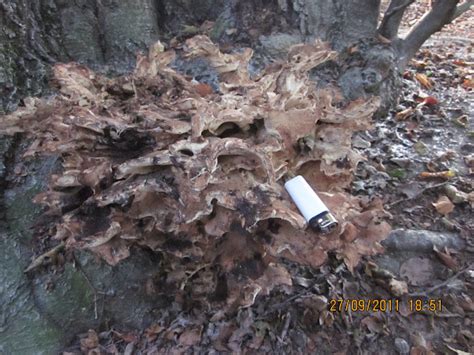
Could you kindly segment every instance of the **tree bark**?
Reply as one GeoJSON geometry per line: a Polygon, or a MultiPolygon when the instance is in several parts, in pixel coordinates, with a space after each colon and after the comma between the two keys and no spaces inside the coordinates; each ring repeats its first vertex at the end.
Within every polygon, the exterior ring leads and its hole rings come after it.
{"type": "Polygon", "coordinates": [[[451,21],[456,10],[459,0],[438,0],[433,2],[432,9],[423,16],[407,35],[403,42],[400,60],[400,66],[405,67],[410,59],[412,58],[421,46],[431,35],[440,30],[443,26],[451,21]]]}
{"type": "MultiPolygon", "coordinates": [[[[0,0],[0,113],[12,110],[21,98],[48,92],[47,88],[50,65],[56,61],[76,61],[110,73],[122,73],[132,69],[137,51],[145,50],[147,46],[158,39],[166,41],[182,33],[185,27],[200,26],[205,20],[216,21],[211,31],[212,39],[225,45],[238,46],[250,46],[256,50],[255,62],[264,65],[284,55],[291,45],[317,38],[330,42],[335,49],[343,53],[345,48],[364,48],[365,52],[350,56],[342,56],[346,62],[338,62],[339,70],[333,71],[331,80],[339,81],[349,98],[378,94],[388,100],[393,100],[397,95],[382,90],[394,90],[396,81],[394,75],[405,67],[410,59],[429,36],[470,7],[474,1],[468,0],[456,7],[458,0],[435,1],[432,9],[403,40],[397,38],[399,25],[406,8],[414,0],[392,0],[379,29],[377,25],[381,0],[196,0],[78,0],[74,1],[56,0],[0,0]],[[393,42],[383,43],[376,38],[379,33],[393,42]],[[380,55],[373,54],[379,50],[380,55]]],[[[316,71],[315,78],[321,79],[321,74],[316,71]]]]}
{"type": "Polygon", "coordinates": [[[3,25],[0,31],[0,62],[1,108],[3,112],[12,110],[20,99],[28,95],[38,95],[47,88],[49,65],[56,61],[77,61],[96,68],[122,73],[133,68],[136,52],[144,49],[159,38],[168,39],[180,32],[185,25],[199,25],[206,20],[217,20],[213,32],[215,41],[254,46],[275,41],[274,33],[289,34],[292,43],[317,37],[331,42],[336,49],[341,49],[362,38],[374,37],[376,29],[380,0],[320,1],[308,0],[274,1],[252,0],[239,1],[209,0],[188,1],[154,0],[80,0],[72,2],[60,0],[18,0],[14,1],[0,0],[0,18],[3,25]],[[236,28],[237,32],[228,35],[231,28],[236,28]]]}
{"type": "Polygon", "coordinates": [[[384,16],[381,24],[379,28],[379,33],[383,36],[388,39],[393,39],[397,37],[399,28],[405,11],[415,0],[392,0],[384,16]]]}
{"type": "Polygon", "coordinates": [[[451,19],[452,22],[454,20],[469,10],[474,4],[474,0],[467,0],[462,3],[463,4],[458,5],[451,19]]]}

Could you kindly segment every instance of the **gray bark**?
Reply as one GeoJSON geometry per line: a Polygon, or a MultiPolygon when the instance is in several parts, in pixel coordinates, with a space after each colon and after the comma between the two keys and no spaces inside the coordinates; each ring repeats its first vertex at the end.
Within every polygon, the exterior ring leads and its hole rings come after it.
{"type": "Polygon", "coordinates": [[[404,14],[408,6],[412,4],[416,0],[392,0],[389,5],[388,9],[384,15],[382,22],[379,28],[379,33],[383,36],[388,39],[393,39],[397,37],[399,28],[404,14]]]}
{"type": "Polygon", "coordinates": [[[47,86],[50,63],[57,61],[76,61],[113,73],[122,73],[133,68],[136,51],[145,50],[148,45],[159,38],[166,40],[182,32],[184,26],[198,26],[206,20],[216,21],[211,34],[214,40],[234,45],[251,46],[266,53],[272,61],[275,56],[282,55],[291,43],[319,38],[331,43],[335,49],[341,50],[360,41],[375,38],[378,32],[392,41],[397,52],[398,67],[402,69],[426,39],[445,24],[469,9],[473,2],[468,0],[457,7],[458,0],[435,1],[433,9],[403,41],[397,39],[398,26],[407,7],[414,0],[393,0],[378,30],[377,24],[381,0],[196,0],[79,0],[75,1],[55,0],[0,0],[0,112],[10,111],[23,96],[44,93],[47,86]]]}
{"type": "Polygon", "coordinates": [[[451,21],[456,10],[459,0],[438,0],[433,2],[432,9],[424,15],[422,19],[411,29],[402,43],[402,48],[400,62],[402,66],[406,66],[408,62],[415,54],[424,42],[434,33],[440,30],[443,26],[451,21]]]}
{"type": "Polygon", "coordinates": [[[462,15],[466,12],[469,11],[474,4],[474,0],[465,0],[463,3],[457,6],[455,11],[451,19],[451,21],[455,20],[457,18],[462,15]]]}
{"type": "Polygon", "coordinates": [[[37,95],[47,87],[49,65],[56,61],[76,61],[95,66],[107,65],[120,73],[131,68],[137,51],[145,49],[149,44],[158,39],[159,32],[158,9],[154,0],[100,0],[63,1],[59,0],[21,0],[13,1],[1,0],[0,5],[0,22],[2,26],[0,33],[0,86],[2,95],[0,108],[5,112],[14,108],[13,104],[26,95],[37,95]]]}
{"type": "Polygon", "coordinates": [[[297,36],[298,41],[317,37],[332,43],[336,49],[341,49],[359,39],[373,37],[375,33],[380,0],[325,1],[303,0],[279,1],[247,0],[243,1],[205,0],[192,1],[186,0],[175,1],[167,0],[81,0],[75,1],[53,0],[0,0],[0,19],[2,26],[0,33],[0,64],[1,110],[10,111],[18,100],[27,95],[38,95],[47,87],[49,65],[56,61],[77,61],[101,69],[121,73],[133,68],[136,52],[144,49],[159,38],[168,39],[182,31],[184,25],[199,25],[206,20],[217,20],[213,32],[215,40],[253,46],[260,45],[260,39],[278,32],[297,36]],[[227,35],[225,29],[234,28],[238,30],[235,34],[227,35]]]}

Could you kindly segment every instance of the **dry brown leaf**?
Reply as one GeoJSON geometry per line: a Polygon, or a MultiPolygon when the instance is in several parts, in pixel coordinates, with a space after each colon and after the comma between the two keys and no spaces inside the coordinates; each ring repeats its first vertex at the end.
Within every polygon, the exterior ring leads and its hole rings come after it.
{"type": "Polygon", "coordinates": [[[400,121],[405,120],[411,116],[415,111],[415,109],[411,107],[410,107],[398,112],[397,112],[395,116],[396,120],[400,121]]]}
{"type": "Polygon", "coordinates": [[[427,89],[431,89],[433,88],[433,84],[431,80],[424,74],[420,73],[416,73],[415,77],[420,84],[425,88],[427,89]]]}
{"type": "Polygon", "coordinates": [[[432,172],[424,172],[420,173],[420,177],[424,179],[437,178],[442,178],[446,180],[448,180],[456,176],[455,172],[451,170],[446,170],[448,171],[432,172]]]}
{"type": "Polygon", "coordinates": [[[196,345],[200,342],[201,338],[202,328],[198,327],[194,327],[196,328],[189,328],[185,329],[183,333],[180,335],[178,340],[181,345],[189,347],[190,346],[196,345]]]}
{"type": "Polygon", "coordinates": [[[474,89],[474,79],[472,78],[465,78],[463,81],[462,86],[466,89],[474,89]]]}
{"type": "Polygon", "coordinates": [[[407,283],[403,281],[399,281],[395,279],[390,279],[389,284],[390,291],[394,296],[399,297],[403,296],[404,294],[408,293],[408,288],[407,283]]]}
{"type": "Polygon", "coordinates": [[[85,353],[86,353],[90,350],[95,348],[98,347],[99,343],[99,339],[97,333],[93,330],[89,330],[86,337],[80,340],[81,350],[85,353]]]}
{"type": "Polygon", "coordinates": [[[270,263],[264,273],[256,282],[262,289],[261,294],[264,295],[269,295],[274,288],[278,286],[286,286],[289,291],[293,285],[291,276],[289,272],[282,266],[274,263],[270,263]]]}
{"type": "Polygon", "coordinates": [[[435,276],[434,272],[435,272],[432,262],[427,258],[419,257],[415,257],[409,259],[402,264],[400,268],[400,274],[403,278],[407,278],[409,283],[416,286],[424,286],[428,285],[435,276]]]}
{"type": "Polygon", "coordinates": [[[152,342],[157,338],[158,334],[162,332],[165,328],[158,324],[154,324],[146,329],[145,331],[145,335],[148,342],[152,342]]]}
{"type": "Polygon", "coordinates": [[[447,196],[443,195],[438,198],[437,202],[431,204],[436,208],[437,212],[443,215],[447,215],[453,211],[454,209],[454,205],[447,196]]]}
{"type": "Polygon", "coordinates": [[[452,270],[456,271],[458,269],[458,265],[456,261],[447,251],[445,252],[440,251],[434,246],[433,250],[434,250],[437,256],[442,262],[445,265],[452,270]]]}
{"type": "Polygon", "coordinates": [[[361,320],[361,325],[363,325],[372,333],[379,334],[377,333],[382,333],[384,330],[384,326],[382,320],[374,316],[367,316],[361,320]]]}

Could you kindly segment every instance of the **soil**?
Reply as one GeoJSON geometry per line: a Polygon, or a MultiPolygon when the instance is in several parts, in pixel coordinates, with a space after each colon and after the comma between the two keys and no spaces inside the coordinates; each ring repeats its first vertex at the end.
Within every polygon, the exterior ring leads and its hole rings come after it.
{"type": "MultiPolygon", "coordinates": [[[[473,318],[474,304],[472,298],[474,275],[473,255],[474,251],[472,205],[463,195],[472,192],[473,158],[474,149],[472,116],[474,112],[473,67],[474,26],[471,20],[472,10],[426,43],[403,75],[403,93],[398,105],[388,116],[375,122],[372,130],[358,134],[352,143],[368,159],[360,164],[352,186],[352,194],[382,198],[391,216],[391,224],[400,237],[397,248],[387,242],[385,254],[366,258],[351,275],[342,261],[333,256],[329,263],[318,269],[303,268],[287,263],[295,286],[292,294],[274,290],[269,296],[259,297],[251,307],[238,310],[235,314],[207,317],[206,312],[190,305],[186,310],[169,308],[157,310],[157,317],[144,329],[124,329],[118,324],[106,329],[96,329],[80,335],[67,351],[76,352],[100,349],[100,353],[216,353],[225,352],[264,353],[413,354],[452,353],[465,354],[474,352],[473,318]],[[448,194],[455,205],[448,204],[448,213],[436,202],[448,194]],[[452,196],[453,186],[457,190],[458,202],[452,196]],[[378,307],[374,307],[373,300],[381,300],[378,307]]],[[[404,24],[405,30],[425,10],[427,5],[416,3],[404,24]]]]}

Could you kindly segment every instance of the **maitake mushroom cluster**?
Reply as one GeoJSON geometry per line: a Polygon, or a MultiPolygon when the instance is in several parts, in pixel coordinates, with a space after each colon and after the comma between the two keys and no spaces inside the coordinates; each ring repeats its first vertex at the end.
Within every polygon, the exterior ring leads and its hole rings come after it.
{"type": "Polygon", "coordinates": [[[362,157],[351,149],[351,137],[355,131],[369,129],[371,117],[379,105],[379,98],[362,99],[345,104],[337,88],[319,88],[308,78],[311,69],[338,56],[325,43],[295,45],[289,51],[287,61],[271,65],[253,79],[247,71],[253,50],[247,49],[225,54],[205,36],[195,36],[173,50],[166,50],[160,42],[153,45],[147,55],[138,57],[136,69],[132,74],[110,79],[75,63],[54,65],[54,80],[60,94],[48,99],[26,99],[24,107],[2,119],[2,129],[10,133],[25,132],[33,141],[25,155],[54,154],[61,158],[63,171],[51,179],[49,190],[37,196],[36,201],[49,207],[47,214],[57,217],[52,237],[65,243],[67,249],[86,248],[99,255],[112,265],[129,256],[131,245],[148,247],[176,261],[169,263],[168,282],[184,288],[190,275],[197,278],[192,293],[210,293],[226,274],[227,301],[242,305],[250,305],[258,294],[268,294],[275,285],[291,286],[292,280],[281,260],[285,259],[316,268],[326,261],[328,251],[334,251],[352,270],[362,256],[382,251],[379,242],[386,237],[390,227],[382,220],[384,212],[380,202],[368,202],[343,191],[350,183],[354,169],[362,157]],[[302,174],[316,190],[340,222],[340,227],[330,235],[324,236],[310,230],[283,188],[284,180],[296,174],[302,174]],[[175,65],[178,57],[180,62],[201,59],[218,74],[219,82],[216,88],[179,72],[175,65]]]}

